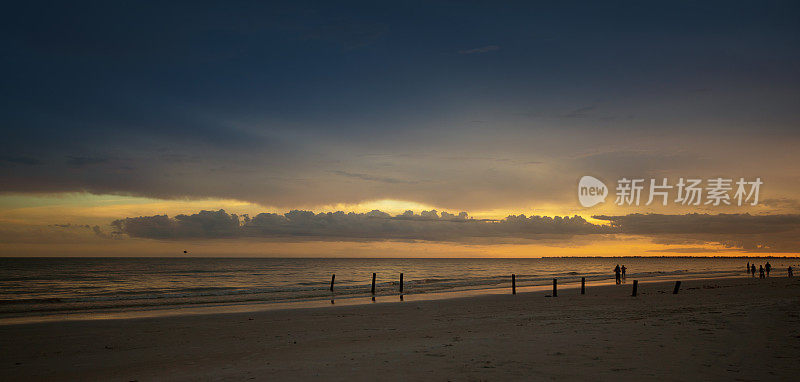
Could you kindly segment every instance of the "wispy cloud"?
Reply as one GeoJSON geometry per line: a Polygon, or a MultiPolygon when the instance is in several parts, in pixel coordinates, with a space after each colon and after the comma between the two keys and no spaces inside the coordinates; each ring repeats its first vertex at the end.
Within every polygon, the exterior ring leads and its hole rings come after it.
{"type": "Polygon", "coordinates": [[[683,253],[687,254],[698,253],[714,253],[723,252],[723,250],[718,248],[692,247],[683,247],[679,248],[670,248],[654,249],[648,250],[645,252],[656,253],[683,253]]]}
{"type": "Polygon", "coordinates": [[[571,111],[565,114],[561,115],[562,118],[582,118],[587,117],[589,113],[596,109],[596,106],[587,106],[585,107],[579,108],[571,111]]]}
{"type": "Polygon", "coordinates": [[[0,163],[18,164],[27,165],[39,165],[44,163],[40,159],[32,157],[25,156],[7,155],[0,155],[0,163]]]}
{"type": "Polygon", "coordinates": [[[396,184],[403,183],[412,184],[419,183],[416,181],[411,181],[389,177],[371,175],[369,174],[358,173],[354,173],[343,171],[333,171],[334,174],[346,177],[369,181],[381,182],[385,183],[396,184]]]}
{"type": "Polygon", "coordinates": [[[110,159],[106,157],[90,156],[69,156],[66,161],[67,164],[71,166],[78,167],[108,163],[110,159]]]}
{"type": "Polygon", "coordinates": [[[789,198],[766,198],[761,203],[763,206],[781,210],[786,210],[787,212],[791,212],[800,211],[800,200],[789,198]]]}
{"type": "Polygon", "coordinates": [[[306,39],[328,41],[335,43],[340,44],[343,50],[348,51],[366,47],[374,43],[384,35],[388,31],[388,26],[382,23],[343,21],[336,21],[313,28],[304,36],[306,39]]]}
{"type": "Polygon", "coordinates": [[[461,50],[457,52],[460,54],[481,54],[499,50],[501,49],[500,46],[496,45],[489,45],[481,47],[471,49],[461,50]]]}

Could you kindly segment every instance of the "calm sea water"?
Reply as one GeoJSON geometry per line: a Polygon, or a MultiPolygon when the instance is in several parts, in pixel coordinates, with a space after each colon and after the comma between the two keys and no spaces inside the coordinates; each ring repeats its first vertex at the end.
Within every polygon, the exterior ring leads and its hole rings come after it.
{"type": "Polygon", "coordinates": [[[669,258],[548,258],[522,259],[381,259],[259,258],[0,258],[0,316],[105,309],[134,309],[205,304],[228,304],[309,300],[330,298],[329,284],[332,274],[336,274],[335,298],[369,296],[372,273],[377,273],[377,295],[398,294],[399,273],[404,273],[404,294],[415,294],[455,290],[464,290],[509,287],[511,273],[517,274],[517,286],[546,285],[556,276],[561,283],[575,282],[586,276],[588,283],[613,279],[612,269],[617,263],[628,267],[628,278],[644,279],[658,277],[687,278],[731,276],[744,276],[745,265],[749,260],[760,264],[769,261],[775,269],[774,276],[785,276],[788,264],[796,265],[799,259],[669,258]]]}

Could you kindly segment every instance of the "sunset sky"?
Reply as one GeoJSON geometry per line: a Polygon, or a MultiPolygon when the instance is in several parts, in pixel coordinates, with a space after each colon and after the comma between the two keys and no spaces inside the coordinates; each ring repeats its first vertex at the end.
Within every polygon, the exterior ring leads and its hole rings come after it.
{"type": "Polygon", "coordinates": [[[77,2],[58,4],[28,2],[6,6],[0,24],[2,91],[0,98],[0,256],[204,256],[471,257],[663,255],[796,255],[800,250],[800,4],[794,1],[694,2],[508,2],[249,2],[232,7],[226,2],[77,2]],[[667,205],[646,204],[650,178],[676,185],[680,178],[714,179],[761,180],[758,205],[681,205],[673,187],[667,205]],[[606,202],[586,209],[578,201],[578,180],[588,174],[609,186],[606,202]],[[621,179],[646,179],[640,206],[614,204],[617,181],[621,179]]]}

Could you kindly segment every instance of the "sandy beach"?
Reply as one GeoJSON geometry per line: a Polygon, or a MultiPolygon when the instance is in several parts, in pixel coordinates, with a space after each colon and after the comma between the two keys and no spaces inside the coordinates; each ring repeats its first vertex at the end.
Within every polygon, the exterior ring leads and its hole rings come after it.
{"type": "Polygon", "coordinates": [[[542,292],[385,304],[118,320],[72,321],[0,326],[0,376],[7,381],[54,380],[116,380],[120,381],[187,380],[508,380],[792,380],[800,374],[800,278],[755,279],[737,278],[685,281],[679,294],[672,295],[672,282],[639,283],[639,297],[631,297],[631,282],[622,286],[589,287],[584,297],[574,289],[565,289],[555,299],[542,292]]]}

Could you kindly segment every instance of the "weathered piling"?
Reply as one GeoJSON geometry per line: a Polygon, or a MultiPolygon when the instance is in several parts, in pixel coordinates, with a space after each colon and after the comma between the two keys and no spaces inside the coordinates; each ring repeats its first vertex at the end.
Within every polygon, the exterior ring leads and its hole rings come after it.
{"type": "Polygon", "coordinates": [[[516,295],[516,287],[515,278],[515,274],[513,274],[511,275],[512,283],[512,294],[516,295]]]}
{"type": "Polygon", "coordinates": [[[581,280],[581,294],[584,295],[585,293],[585,277],[582,277],[581,280]]]}
{"type": "Polygon", "coordinates": [[[553,278],[553,291],[552,295],[553,297],[557,297],[557,278],[553,278]]]}
{"type": "Polygon", "coordinates": [[[333,292],[334,288],[335,274],[332,274],[332,276],[330,286],[330,291],[333,292]]]}
{"type": "Polygon", "coordinates": [[[372,276],[372,281],[371,294],[374,295],[375,293],[376,274],[377,273],[373,273],[372,276]]]}
{"type": "Polygon", "coordinates": [[[399,290],[400,293],[403,293],[403,273],[400,273],[399,290]]]}
{"type": "Polygon", "coordinates": [[[637,296],[638,282],[638,280],[634,280],[633,283],[633,288],[632,295],[633,297],[637,296]]]}
{"type": "Polygon", "coordinates": [[[681,282],[682,281],[676,281],[675,286],[673,292],[673,294],[678,294],[680,288],[681,282]]]}

